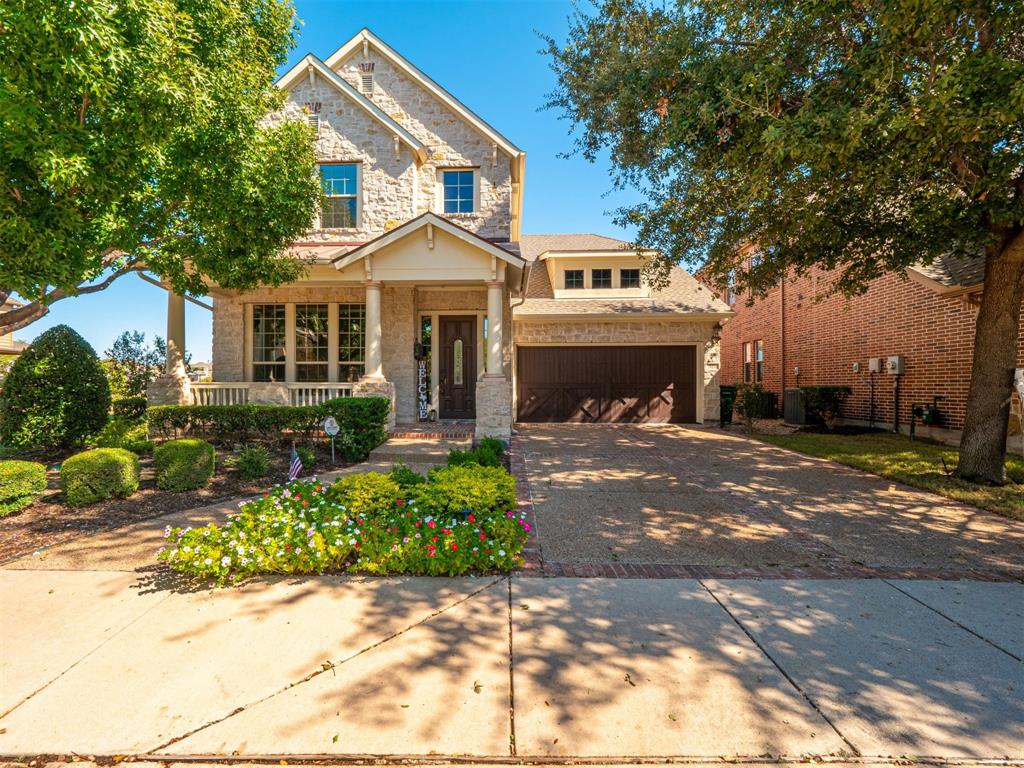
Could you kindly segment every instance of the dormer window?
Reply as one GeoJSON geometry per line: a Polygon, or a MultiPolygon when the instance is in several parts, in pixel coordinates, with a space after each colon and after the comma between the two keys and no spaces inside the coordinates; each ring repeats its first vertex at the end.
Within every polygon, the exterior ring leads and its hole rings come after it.
{"type": "Polygon", "coordinates": [[[575,269],[573,270],[566,270],[564,273],[564,285],[565,289],[584,289],[584,271],[581,269],[575,269]]]}
{"type": "Polygon", "coordinates": [[[591,274],[592,280],[592,288],[597,289],[610,289],[612,286],[612,270],[606,268],[604,269],[593,269],[591,274]]]}
{"type": "Polygon", "coordinates": [[[640,269],[620,269],[620,288],[640,288],[640,269]]]}

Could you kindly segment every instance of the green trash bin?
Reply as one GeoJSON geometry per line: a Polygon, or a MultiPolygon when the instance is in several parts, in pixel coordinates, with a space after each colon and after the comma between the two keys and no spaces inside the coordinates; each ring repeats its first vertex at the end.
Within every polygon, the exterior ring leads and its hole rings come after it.
{"type": "Polygon", "coordinates": [[[720,426],[724,426],[732,423],[734,404],[736,399],[737,389],[736,385],[720,385],[720,426]]]}

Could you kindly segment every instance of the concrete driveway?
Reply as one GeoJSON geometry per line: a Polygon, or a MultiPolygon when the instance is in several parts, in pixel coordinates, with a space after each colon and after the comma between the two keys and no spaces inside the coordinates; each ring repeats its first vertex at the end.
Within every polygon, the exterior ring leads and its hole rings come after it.
{"type": "Polygon", "coordinates": [[[542,566],[552,575],[667,575],[684,576],[980,578],[998,580],[1024,580],[1024,524],[824,460],[808,457],[721,430],[665,425],[527,425],[515,439],[520,487],[533,500],[542,566]]]}
{"type": "MultiPolygon", "coordinates": [[[[545,551],[614,575],[643,575],[626,567],[704,569],[699,578],[538,578],[539,567],[514,576],[453,579],[316,577],[258,579],[234,589],[198,590],[183,584],[152,560],[166,517],[80,539],[7,564],[0,576],[0,756],[83,755],[162,761],[301,756],[348,761],[369,759],[615,762],[655,758],[702,762],[871,762],[914,759],[1024,761],[1024,584],[973,580],[941,581],[920,578],[933,567],[950,577],[972,550],[990,573],[1014,566],[1014,554],[1002,548],[998,537],[1020,534],[979,513],[935,511],[934,499],[889,490],[855,473],[841,479],[824,465],[742,440],[694,430],[559,429],[528,434],[518,470],[529,473],[545,551]],[[855,505],[866,505],[876,531],[946,541],[950,560],[939,560],[935,544],[919,545],[903,561],[918,569],[914,578],[838,578],[871,536],[858,537],[855,505]],[[821,542],[834,542],[837,554],[823,553],[827,578],[777,578],[784,573],[821,542]],[[739,561],[776,578],[727,578],[739,561]],[[736,478],[735,452],[749,452],[753,477],[736,478]],[[617,515],[641,526],[625,545],[617,515]],[[809,542],[797,549],[787,542],[795,530],[809,542]],[[830,503],[831,482],[850,495],[830,503]],[[832,520],[828,529],[813,518],[818,511],[832,520]],[[773,508],[763,499],[778,484],[773,508]],[[612,544],[621,561],[603,555],[612,544]]],[[[179,516],[194,523],[224,515],[227,505],[179,516]]],[[[890,559],[899,539],[892,538],[873,557],[890,559]]]]}

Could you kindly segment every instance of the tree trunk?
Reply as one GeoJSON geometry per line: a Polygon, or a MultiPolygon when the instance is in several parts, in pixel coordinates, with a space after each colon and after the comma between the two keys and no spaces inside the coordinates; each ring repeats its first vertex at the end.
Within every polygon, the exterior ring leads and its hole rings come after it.
{"type": "Polygon", "coordinates": [[[1002,483],[1006,482],[1005,469],[1006,439],[1016,363],[1022,301],[1024,294],[1024,234],[1017,232],[1001,251],[989,253],[986,261],[984,290],[976,325],[971,379],[964,427],[960,447],[960,458],[956,473],[961,478],[977,482],[1002,483]]]}

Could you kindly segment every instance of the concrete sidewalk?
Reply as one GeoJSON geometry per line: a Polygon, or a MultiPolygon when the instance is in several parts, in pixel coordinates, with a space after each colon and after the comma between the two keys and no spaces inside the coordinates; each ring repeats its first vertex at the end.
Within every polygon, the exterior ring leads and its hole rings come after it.
{"type": "Polygon", "coordinates": [[[13,564],[0,571],[0,618],[3,628],[0,666],[0,755],[135,755],[151,760],[193,756],[313,755],[562,760],[569,758],[886,758],[899,756],[1024,760],[1024,584],[863,580],[749,581],[481,578],[452,579],[319,577],[257,580],[235,589],[189,592],[116,558],[103,565],[55,552],[50,558],[13,564]]]}

